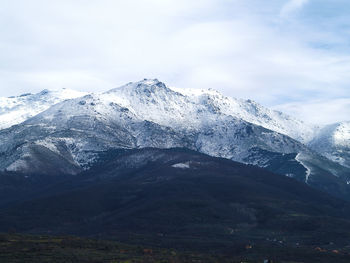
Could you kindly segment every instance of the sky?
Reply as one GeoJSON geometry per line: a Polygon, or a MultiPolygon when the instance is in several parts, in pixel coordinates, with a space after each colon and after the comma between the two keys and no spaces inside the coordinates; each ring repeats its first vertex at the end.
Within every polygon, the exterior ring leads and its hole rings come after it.
{"type": "Polygon", "coordinates": [[[183,88],[213,88],[228,96],[254,100],[265,106],[285,112],[310,123],[325,124],[350,120],[350,15],[350,4],[348,0],[130,0],[65,0],[55,1],[33,0],[2,0],[0,10],[0,96],[10,96],[30,92],[34,93],[46,89],[66,88],[84,91],[99,92],[108,90],[132,81],[138,81],[144,78],[157,78],[168,85],[183,88]]]}

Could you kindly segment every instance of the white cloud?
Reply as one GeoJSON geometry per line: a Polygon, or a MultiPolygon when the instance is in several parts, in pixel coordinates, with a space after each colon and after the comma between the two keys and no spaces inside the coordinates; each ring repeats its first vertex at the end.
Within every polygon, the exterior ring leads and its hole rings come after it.
{"type": "Polygon", "coordinates": [[[310,123],[321,124],[321,125],[344,121],[349,121],[350,111],[350,97],[347,98],[338,99],[322,100],[313,100],[306,102],[308,103],[302,102],[289,103],[275,106],[274,108],[281,111],[291,114],[300,118],[310,123]]]}
{"type": "Polygon", "coordinates": [[[295,12],[300,9],[306,4],[310,1],[308,0],[289,0],[282,8],[280,14],[283,17],[285,17],[295,12]]]}
{"type": "MultiPolygon", "coordinates": [[[[216,88],[227,95],[253,99],[268,106],[287,104],[295,100],[306,104],[315,100],[336,99],[348,96],[350,64],[350,53],[337,50],[332,46],[347,45],[346,35],[331,29],[337,27],[337,22],[327,19],[327,25],[332,27],[326,31],[314,24],[296,19],[289,15],[304,6],[307,10],[306,1],[289,1],[286,5],[284,0],[273,0],[268,3],[258,0],[241,1],[237,0],[140,0],[120,1],[104,0],[97,1],[87,0],[49,2],[41,0],[13,0],[4,2],[0,14],[0,96],[8,96],[26,92],[35,92],[45,88],[68,88],[91,91],[103,91],[131,81],[136,81],[145,77],[156,77],[172,86],[199,88],[216,88]],[[281,19],[280,13],[289,14],[287,19],[281,19]],[[324,45],[328,48],[318,48],[324,45]]],[[[315,118],[305,111],[305,118],[315,118]]],[[[339,112],[347,112],[338,108],[339,112]]]]}

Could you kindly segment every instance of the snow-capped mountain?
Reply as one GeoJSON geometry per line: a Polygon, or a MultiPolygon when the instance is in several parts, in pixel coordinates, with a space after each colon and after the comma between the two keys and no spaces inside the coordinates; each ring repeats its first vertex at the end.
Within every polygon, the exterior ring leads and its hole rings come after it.
{"type": "Polygon", "coordinates": [[[145,80],[133,83],[99,94],[90,94],[58,102],[54,101],[52,106],[19,124],[0,131],[0,169],[30,173],[66,173],[75,174],[89,167],[97,161],[100,155],[110,149],[126,149],[152,147],[157,148],[170,148],[179,147],[186,148],[214,156],[222,157],[241,162],[257,165],[317,186],[327,191],[337,191],[328,187],[336,185],[343,185],[350,180],[350,169],[329,160],[316,153],[304,144],[313,138],[316,128],[281,113],[267,109],[254,102],[228,98],[213,90],[200,91],[172,89],[157,80],[145,80]]]}
{"type": "Polygon", "coordinates": [[[61,102],[21,124],[2,131],[0,137],[4,141],[8,141],[0,146],[1,153],[17,153],[3,159],[0,164],[4,168],[11,170],[20,170],[30,166],[32,147],[42,146],[62,156],[71,156],[77,166],[87,166],[94,161],[98,152],[102,152],[109,148],[133,148],[154,147],[159,148],[182,147],[193,149],[216,156],[242,161],[249,155],[252,145],[268,151],[287,153],[297,152],[306,147],[286,136],[214,110],[210,103],[196,103],[186,96],[168,88],[162,83],[156,80],[146,80],[141,82],[129,84],[102,94],[90,94],[86,96],[61,102]]]}
{"type": "Polygon", "coordinates": [[[350,168],[350,122],[343,122],[325,126],[319,131],[315,137],[309,144],[312,148],[329,159],[339,163],[342,165],[350,168]]]}
{"type": "MultiPolygon", "coordinates": [[[[185,105],[186,111],[190,105],[197,104],[207,105],[211,110],[240,119],[289,136],[303,143],[311,141],[316,133],[318,127],[305,123],[281,112],[269,109],[262,106],[253,101],[238,99],[227,97],[215,90],[211,89],[206,90],[190,89],[169,88],[157,80],[150,80],[146,79],[137,83],[129,83],[123,87],[112,90],[105,93],[99,94],[102,98],[127,108],[133,110],[136,115],[146,116],[148,120],[154,120],[158,123],[167,125],[169,122],[174,123],[173,121],[183,126],[192,125],[194,120],[188,115],[181,113],[177,115],[173,115],[174,112],[180,113],[185,105]],[[150,95],[157,86],[157,97],[158,106],[152,108],[152,112],[148,112],[141,106],[140,101],[144,99],[138,96],[140,91],[134,87],[138,85],[145,85],[151,88],[142,91],[150,95]],[[166,104],[166,99],[169,103],[169,98],[165,98],[170,94],[173,96],[170,100],[172,104],[173,112],[169,112],[169,105],[160,106],[162,102],[166,104]],[[166,92],[160,95],[161,87],[156,85],[164,85],[166,92]],[[161,110],[163,114],[158,114],[161,110]],[[163,120],[158,119],[162,116],[163,120]]],[[[53,105],[68,99],[79,98],[89,93],[65,89],[56,91],[45,90],[36,94],[25,94],[15,97],[8,98],[0,97],[0,129],[4,129],[20,123],[44,111],[53,105]]]]}
{"type": "Polygon", "coordinates": [[[189,97],[192,102],[211,105],[212,108],[220,112],[220,113],[232,116],[277,132],[288,136],[303,143],[309,142],[314,136],[318,128],[317,126],[306,123],[281,112],[269,109],[251,100],[246,100],[233,98],[222,95],[220,92],[212,89],[205,90],[191,89],[181,89],[175,88],[175,90],[189,97]]]}
{"type": "Polygon", "coordinates": [[[65,89],[54,91],[44,90],[39,93],[35,94],[31,94],[29,93],[14,97],[0,97],[0,129],[4,129],[20,123],[42,112],[50,107],[55,104],[67,99],[70,99],[80,97],[85,95],[88,93],[65,89]]]}

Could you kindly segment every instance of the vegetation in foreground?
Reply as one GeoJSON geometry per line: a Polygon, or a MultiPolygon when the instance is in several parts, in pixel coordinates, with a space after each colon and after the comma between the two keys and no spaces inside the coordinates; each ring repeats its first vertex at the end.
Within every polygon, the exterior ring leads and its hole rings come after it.
{"type": "Polygon", "coordinates": [[[342,263],[349,262],[350,256],[350,247],[338,249],[314,247],[307,247],[291,248],[275,246],[265,247],[262,246],[256,247],[250,245],[233,247],[232,250],[221,254],[208,251],[208,252],[179,251],[171,249],[166,249],[143,246],[128,245],[117,242],[82,238],[70,236],[61,237],[55,236],[36,236],[12,234],[0,234],[0,262],[5,262],[9,263],[18,262],[34,263],[41,262],[66,262],[64,263],[77,262],[95,263],[102,262],[118,263],[135,262],[195,262],[199,263],[212,262],[263,262],[266,258],[274,262],[288,263],[315,262],[333,262],[342,263]]]}

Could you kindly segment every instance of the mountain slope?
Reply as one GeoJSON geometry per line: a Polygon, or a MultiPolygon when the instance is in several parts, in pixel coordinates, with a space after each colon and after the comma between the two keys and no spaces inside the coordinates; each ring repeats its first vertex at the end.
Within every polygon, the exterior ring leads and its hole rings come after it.
{"type": "Polygon", "coordinates": [[[105,155],[105,159],[90,170],[40,191],[40,194],[26,196],[15,202],[1,207],[0,215],[0,232],[13,227],[22,232],[72,234],[127,239],[133,236],[135,241],[149,242],[158,244],[205,247],[209,245],[215,247],[228,246],[237,242],[264,243],[267,238],[281,240],[289,245],[295,243],[320,245],[335,242],[339,244],[346,242],[350,237],[350,207],[348,203],[329,196],[287,177],[280,176],[259,168],[205,155],[182,149],[143,149],[112,152],[105,155]]]}
{"type": "Polygon", "coordinates": [[[308,145],[315,150],[329,159],[339,163],[342,165],[350,168],[350,122],[343,122],[325,126],[321,129],[315,137],[308,145]]]}
{"type": "Polygon", "coordinates": [[[70,99],[80,97],[86,95],[86,93],[65,89],[54,91],[44,90],[39,93],[35,94],[25,94],[15,97],[0,97],[0,129],[4,129],[20,123],[44,111],[53,105],[67,99],[70,99]]]}
{"type": "Polygon", "coordinates": [[[224,96],[219,92],[213,89],[203,90],[174,88],[174,90],[189,97],[191,101],[197,103],[211,105],[212,108],[215,109],[223,114],[232,116],[277,132],[288,136],[303,143],[310,141],[314,136],[318,128],[317,126],[305,123],[284,113],[266,108],[259,104],[251,100],[238,99],[224,96]]]}

